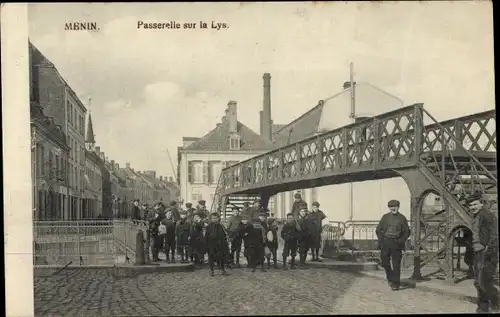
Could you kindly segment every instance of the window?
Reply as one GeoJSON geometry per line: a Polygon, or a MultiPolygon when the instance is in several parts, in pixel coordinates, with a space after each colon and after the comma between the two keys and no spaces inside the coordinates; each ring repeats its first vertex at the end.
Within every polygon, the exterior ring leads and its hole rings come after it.
{"type": "Polygon", "coordinates": [[[79,180],[77,167],[75,166],[74,165],[74,170],[75,180],[74,178],[75,182],[75,187],[77,191],[79,188],[79,182],[78,182],[79,180]]]}
{"type": "Polygon", "coordinates": [[[217,183],[219,179],[221,171],[221,162],[219,161],[211,161],[208,163],[209,167],[209,182],[212,184],[217,183]]]}
{"type": "Polygon", "coordinates": [[[195,204],[200,200],[202,200],[202,195],[200,194],[193,193],[191,196],[191,201],[195,203],[195,204]]]}
{"type": "Polygon", "coordinates": [[[236,135],[230,137],[230,150],[236,150],[240,149],[240,137],[236,135]]]}
{"type": "Polygon", "coordinates": [[[59,180],[61,174],[60,165],[60,159],[59,155],[56,155],[56,176],[59,180]]]}
{"type": "Polygon", "coordinates": [[[67,107],[66,105],[67,112],[66,114],[70,123],[71,123],[71,115],[72,111],[70,102],[68,100],[67,103],[67,107]]]}
{"type": "Polygon", "coordinates": [[[47,164],[47,168],[49,179],[50,179],[54,178],[53,167],[53,155],[52,151],[49,151],[49,158],[47,164]]]}
{"type": "Polygon", "coordinates": [[[76,125],[76,109],[73,109],[73,115],[72,113],[73,116],[72,121],[73,119],[73,124],[76,125]]]}
{"type": "Polygon", "coordinates": [[[188,178],[190,178],[189,182],[192,183],[203,183],[204,177],[204,165],[202,161],[190,161],[189,163],[190,167],[189,168],[190,172],[188,176],[191,176],[188,178]]]}

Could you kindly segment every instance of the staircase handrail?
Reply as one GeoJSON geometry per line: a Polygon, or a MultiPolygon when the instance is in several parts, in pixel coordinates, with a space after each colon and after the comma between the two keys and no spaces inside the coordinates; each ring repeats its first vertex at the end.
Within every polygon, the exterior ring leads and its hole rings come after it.
{"type": "MultiPolygon", "coordinates": [[[[493,174],[469,151],[462,145],[462,142],[457,139],[453,133],[449,129],[444,126],[436,119],[426,110],[425,110],[422,105],[421,110],[430,117],[435,123],[439,127],[444,130],[448,133],[450,137],[455,143],[459,147],[477,164],[486,172],[488,176],[492,178],[495,182],[497,182],[497,178],[493,176],[493,174]]],[[[444,147],[444,143],[442,146],[444,147]]]]}

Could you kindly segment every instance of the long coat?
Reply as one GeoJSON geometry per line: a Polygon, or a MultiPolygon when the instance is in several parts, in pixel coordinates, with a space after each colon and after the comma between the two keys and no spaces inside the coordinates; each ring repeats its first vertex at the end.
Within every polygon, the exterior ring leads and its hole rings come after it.
{"type": "Polygon", "coordinates": [[[223,259],[227,256],[229,252],[229,248],[228,239],[226,232],[222,224],[218,223],[210,223],[206,229],[205,240],[207,248],[208,253],[214,256],[218,259],[223,259]]]}

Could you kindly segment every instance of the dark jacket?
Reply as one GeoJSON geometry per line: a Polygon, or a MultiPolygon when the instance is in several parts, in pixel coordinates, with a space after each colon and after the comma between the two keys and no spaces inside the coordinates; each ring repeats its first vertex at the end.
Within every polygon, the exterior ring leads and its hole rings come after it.
{"type": "Polygon", "coordinates": [[[481,245],[484,249],[485,253],[497,256],[499,242],[498,239],[498,221],[495,216],[495,215],[485,208],[483,208],[475,215],[473,220],[472,227],[473,236],[472,239],[472,245],[481,245]]]}
{"type": "Polygon", "coordinates": [[[401,213],[393,214],[389,212],[383,215],[376,229],[376,234],[378,238],[380,245],[384,245],[384,241],[389,240],[396,240],[397,246],[404,251],[406,242],[410,235],[410,227],[409,229],[407,218],[403,215],[401,213]]]}
{"type": "Polygon", "coordinates": [[[176,232],[177,244],[180,245],[187,245],[189,241],[190,229],[190,224],[186,219],[182,219],[177,222],[176,228],[176,232]]]}
{"type": "Polygon", "coordinates": [[[293,203],[291,212],[294,218],[296,219],[298,218],[298,214],[302,206],[303,207],[308,208],[308,206],[306,202],[302,200],[298,201],[294,201],[293,203]]]}
{"type": "Polygon", "coordinates": [[[320,210],[316,211],[318,212],[313,212],[309,213],[307,217],[309,221],[309,228],[312,232],[310,233],[321,233],[322,231],[322,220],[326,218],[326,215],[320,210]]]}
{"type": "Polygon", "coordinates": [[[229,247],[227,239],[226,231],[222,224],[218,223],[210,223],[206,229],[205,242],[207,247],[207,251],[211,254],[215,255],[220,256],[226,255],[229,251],[229,247]]]}
{"type": "Polygon", "coordinates": [[[293,241],[298,239],[298,232],[295,223],[285,223],[281,231],[281,236],[285,242],[293,241]]]}
{"type": "Polygon", "coordinates": [[[204,245],[203,229],[203,225],[200,223],[191,223],[189,235],[189,241],[192,246],[196,248],[201,246],[204,245]]]}
{"type": "Polygon", "coordinates": [[[176,223],[171,219],[164,219],[161,221],[166,227],[166,239],[170,241],[173,240],[175,240],[176,236],[176,223]]]}
{"type": "Polygon", "coordinates": [[[261,225],[257,223],[254,224],[249,224],[244,228],[242,232],[245,245],[245,247],[263,247],[265,244],[265,233],[261,225]]]}

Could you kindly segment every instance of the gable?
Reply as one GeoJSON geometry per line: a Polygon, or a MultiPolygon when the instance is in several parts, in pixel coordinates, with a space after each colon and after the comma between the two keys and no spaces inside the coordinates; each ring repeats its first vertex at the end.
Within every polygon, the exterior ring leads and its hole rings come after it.
{"type": "Polygon", "coordinates": [[[237,130],[241,141],[239,150],[231,150],[229,140],[230,136],[229,129],[229,125],[227,121],[225,121],[217,125],[216,128],[211,131],[203,137],[185,148],[185,150],[208,151],[229,151],[233,152],[242,151],[256,151],[269,150],[272,146],[266,142],[256,133],[239,121],[237,123],[237,130]]]}

